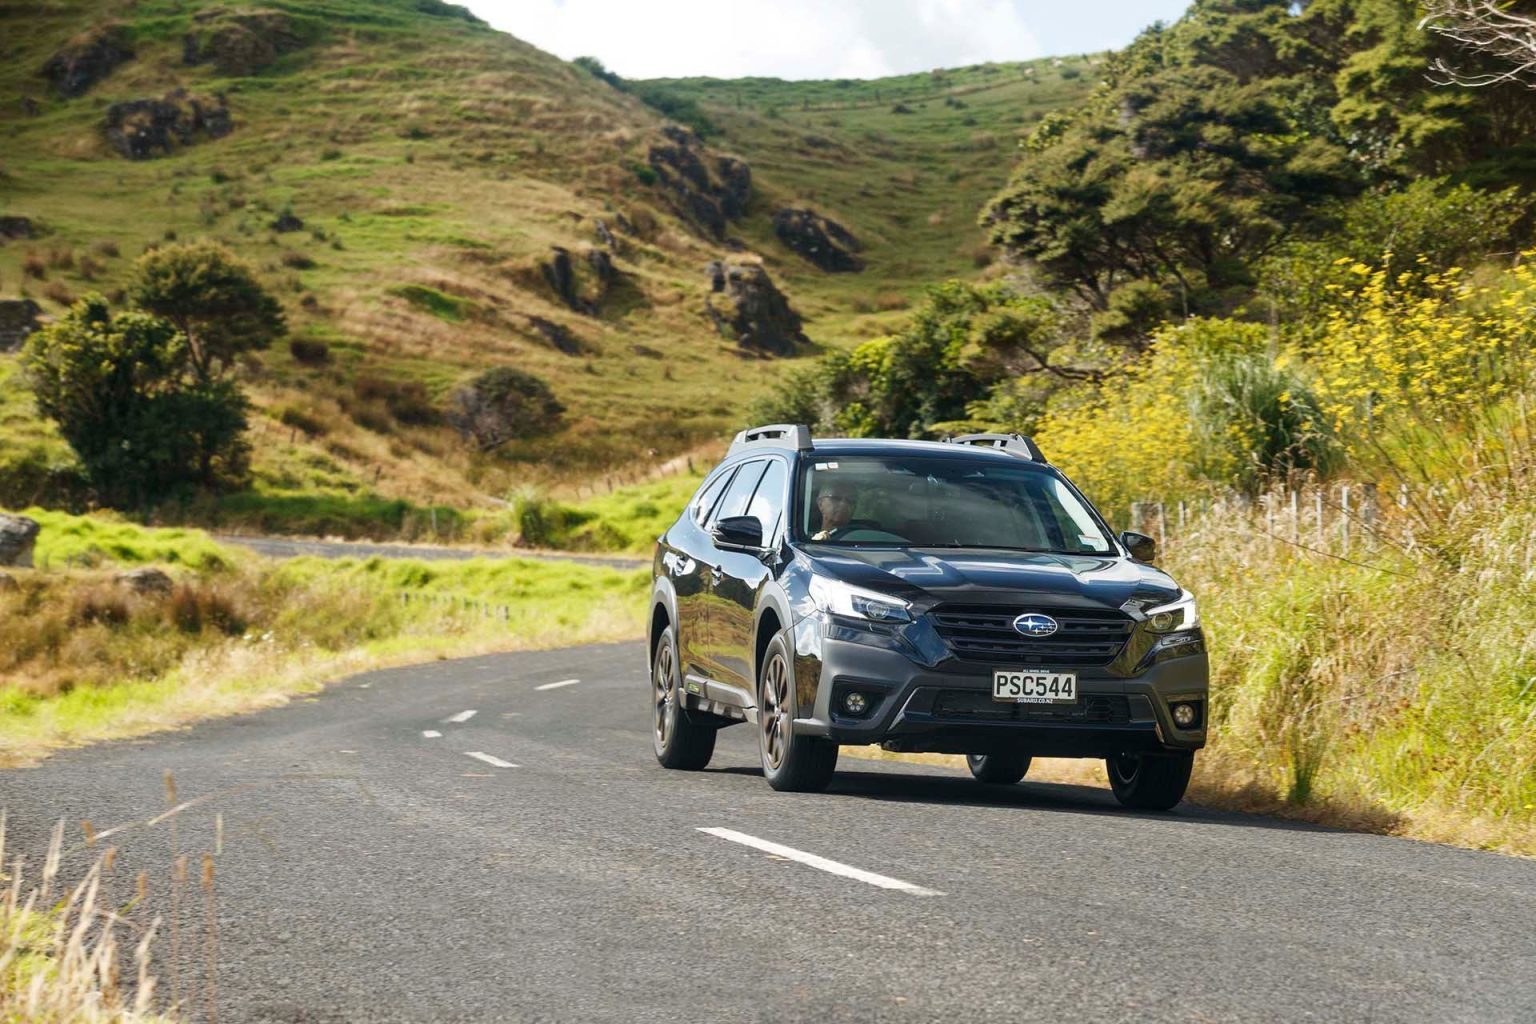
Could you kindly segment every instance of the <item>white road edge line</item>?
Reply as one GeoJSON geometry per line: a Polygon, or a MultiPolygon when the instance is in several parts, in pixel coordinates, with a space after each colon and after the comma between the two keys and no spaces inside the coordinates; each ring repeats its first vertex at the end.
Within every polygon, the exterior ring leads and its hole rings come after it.
{"type": "Polygon", "coordinates": [[[442,734],[441,732],[434,730],[423,730],[422,735],[425,738],[440,738],[442,734]]]}
{"type": "Polygon", "coordinates": [[[520,766],[482,752],[474,751],[476,752],[465,752],[466,756],[470,757],[499,768],[516,768],[520,766]]]}
{"type": "Polygon", "coordinates": [[[469,709],[440,720],[444,723],[462,723],[468,720],[477,714],[477,709],[469,709]]]}
{"type": "Polygon", "coordinates": [[[733,830],[727,828],[709,827],[696,830],[716,837],[750,847],[813,867],[838,876],[849,878],[882,888],[900,891],[916,896],[943,896],[942,892],[925,888],[900,880],[867,871],[819,856],[733,830]]]}
{"type": "Polygon", "coordinates": [[[580,683],[581,679],[568,679],[544,684],[534,687],[538,691],[546,691],[573,685],[580,683]]]}

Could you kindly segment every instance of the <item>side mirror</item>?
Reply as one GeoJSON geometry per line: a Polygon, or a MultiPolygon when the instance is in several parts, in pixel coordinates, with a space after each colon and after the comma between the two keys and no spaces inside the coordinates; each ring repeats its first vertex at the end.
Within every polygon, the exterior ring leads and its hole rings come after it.
{"type": "Polygon", "coordinates": [[[762,524],[756,516],[734,516],[720,519],[711,528],[711,536],[719,548],[729,550],[741,550],[757,553],[761,551],[763,545],[762,524]]]}
{"type": "Polygon", "coordinates": [[[1134,560],[1150,564],[1156,561],[1156,543],[1153,538],[1136,532],[1127,531],[1120,534],[1120,541],[1126,548],[1134,560]]]}

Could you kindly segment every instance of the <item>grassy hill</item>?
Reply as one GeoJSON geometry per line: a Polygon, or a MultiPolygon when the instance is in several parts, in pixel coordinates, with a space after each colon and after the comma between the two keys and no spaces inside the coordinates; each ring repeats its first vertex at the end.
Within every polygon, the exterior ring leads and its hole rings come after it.
{"type": "MultiPolygon", "coordinates": [[[[814,346],[841,346],[876,332],[926,283],[985,263],[973,211],[1005,179],[1016,132],[1045,111],[1081,95],[1089,77],[1042,62],[892,79],[880,84],[680,81],[666,87],[698,98],[721,131],[689,149],[707,163],[733,153],[751,165],[753,188],[740,216],[715,233],[656,174],[652,153],[670,145],[663,115],[608,83],[432,0],[278,0],[257,9],[162,1],[55,0],[0,8],[8,50],[0,72],[0,216],[28,218],[36,235],[0,244],[0,297],[30,296],[52,315],[89,289],[114,294],[145,247],[204,235],[225,241],[261,270],[287,307],[291,336],[245,366],[243,382],[255,401],[255,493],[223,508],[307,508],[319,502],[366,509],[380,498],[470,506],[526,481],[569,486],[622,470],[632,475],[736,427],[740,409],[785,366],[720,335],[709,317],[706,263],[724,257],[761,261],[801,315],[814,346]],[[472,452],[440,419],[446,393],[477,370],[509,363],[547,379],[567,411],[559,432],[487,455],[472,452]],[[863,273],[831,275],[810,265],[775,238],[772,214],[784,204],[809,205],[852,230],[862,244],[863,273]],[[181,112],[166,152],[128,160],[111,139],[181,112]],[[73,55],[88,72],[132,52],[71,97],[41,73],[52,57],[73,55]],[[552,283],[557,247],[568,252],[575,279],[564,299],[552,283]],[[605,285],[592,270],[605,255],[614,272],[605,285]]],[[[45,498],[69,455],[31,416],[24,393],[9,385],[0,401],[0,471],[34,489],[10,500],[45,498]]]]}
{"type": "Polygon", "coordinates": [[[665,79],[646,81],[645,86],[695,103],[718,133],[717,142],[748,157],[775,203],[758,205],[744,229],[774,259],[831,344],[876,334],[924,287],[948,277],[971,277],[995,257],[976,221],[978,212],[1007,179],[1019,138],[1047,113],[1072,107],[1091,89],[1100,57],[1074,57],[1017,63],[995,63],[873,80],[665,79]],[[768,218],[774,205],[810,206],[828,213],[865,242],[867,270],[860,274],[818,275],[774,238],[768,218]]]}

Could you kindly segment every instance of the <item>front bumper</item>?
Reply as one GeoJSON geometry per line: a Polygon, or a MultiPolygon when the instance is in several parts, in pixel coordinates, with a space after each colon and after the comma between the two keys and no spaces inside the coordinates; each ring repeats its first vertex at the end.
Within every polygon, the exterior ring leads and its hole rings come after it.
{"type": "Polygon", "coordinates": [[[797,631],[796,672],[800,708],[812,708],[813,714],[795,719],[795,733],[825,737],[844,745],[880,744],[891,750],[949,753],[981,753],[1021,750],[1037,756],[1104,757],[1120,754],[1192,751],[1205,745],[1208,714],[1208,661],[1203,642],[1187,647],[1188,653],[1152,664],[1136,676],[1118,676],[1103,668],[1071,668],[1078,676],[1079,701],[1075,706],[1009,704],[991,701],[993,668],[1015,667],[944,658],[927,665],[915,660],[898,645],[882,646],[836,639],[824,633],[816,619],[806,619],[797,631]],[[1173,721],[1169,706],[1180,701],[1198,702],[1200,714],[1195,727],[1180,730],[1173,721]],[[843,710],[842,698],[851,688],[867,695],[872,706],[857,717],[843,710]]]}

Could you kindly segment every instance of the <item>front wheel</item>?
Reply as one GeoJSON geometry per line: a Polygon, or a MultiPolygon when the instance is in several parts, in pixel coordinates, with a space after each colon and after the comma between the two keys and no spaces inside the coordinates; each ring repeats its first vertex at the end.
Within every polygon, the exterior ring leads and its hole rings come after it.
{"type": "Polygon", "coordinates": [[[712,757],[717,733],[715,728],[692,721],[682,703],[674,628],[668,625],[658,641],[653,666],[652,680],[653,714],[653,749],[660,764],[669,769],[700,770],[707,766],[712,757]]]}
{"type": "Polygon", "coordinates": [[[1016,784],[1024,778],[1030,766],[1032,758],[1028,755],[1018,752],[979,754],[966,755],[967,766],[975,779],[981,783],[1007,785],[1016,784]]]}
{"type": "Polygon", "coordinates": [[[796,698],[793,672],[786,643],[781,634],[770,641],[759,669],[758,700],[759,744],[764,776],[772,788],[779,791],[812,792],[825,789],[834,774],[839,749],[837,744],[822,738],[794,734],[793,724],[796,710],[796,698]]]}
{"type": "Polygon", "coordinates": [[[1182,801],[1191,776],[1194,756],[1192,752],[1170,755],[1128,755],[1106,758],[1107,772],[1113,793],[1120,804],[1126,807],[1141,810],[1166,811],[1182,801]]]}

